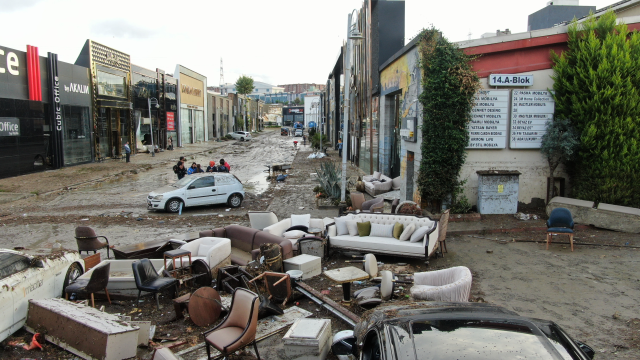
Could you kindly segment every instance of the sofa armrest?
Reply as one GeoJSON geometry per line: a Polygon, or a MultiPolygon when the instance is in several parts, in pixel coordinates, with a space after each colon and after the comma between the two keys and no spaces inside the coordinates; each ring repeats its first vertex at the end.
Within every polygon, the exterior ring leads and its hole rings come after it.
{"type": "Polygon", "coordinates": [[[425,249],[425,257],[429,257],[429,245],[433,243],[434,247],[439,245],[438,242],[440,224],[437,220],[436,222],[436,226],[429,233],[425,234],[423,242],[423,245],[425,249]]]}
{"type": "Polygon", "coordinates": [[[216,266],[220,263],[231,254],[231,241],[228,239],[222,239],[215,243],[214,245],[209,251],[207,255],[208,263],[210,268],[214,268],[216,266]]]}
{"type": "Polygon", "coordinates": [[[265,231],[273,235],[281,237],[285,231],[289,228],[291,223],[291,219],[289,218],[280,221],[274,224],[264,228],[263,231],[265,231]]]}
{"type": "Polygon", "coordinates": [[[206,231],[201,231],[199,232],[199,236],[200,238],[205,237],[214,237],[214,231],[212,230],[204,230],[206,231]]]}
{"type": "Polygon", "coordinates": [[[255,249],[251,251],[252,260],[257,260],[260,254],[260,249],[255,249]]]}
{"type": "Polygon", "coordinates": [[[327,235],[328,237],[337,236],[337,228],[335,224],[332,224],[327,226],[327,235]]]}
{"type": "Polygon", "coordinates": [[[373,179],[373,175],[366,175],[362,177],[362,180],[365,182],[371,182],[373,179]]]}
{"type": "Polygon", "coordinates": [[[199,232],[199,237],[226,237],[226,235],[225,228],[218,228],[211,230],[207,230],[199,232]]]}
{"type": "Polygon", "coordinates": [[[392,181],[388,180],[390,181],[380,182],[378,182],[374,184],[374,187],[376,191],[386,191],[390,190],[392,185],[392,181]]]}

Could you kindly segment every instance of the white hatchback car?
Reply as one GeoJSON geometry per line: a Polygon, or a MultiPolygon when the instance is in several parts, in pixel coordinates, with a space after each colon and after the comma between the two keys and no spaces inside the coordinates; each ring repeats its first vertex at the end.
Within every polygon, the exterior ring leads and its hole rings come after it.
{"type": "Polygon", "coordinates": [[[34,257],[21,252],[5,249],[0,249],[0,341],[2,341],[22,327],[26,321],[29,299],[43,299],[61,297],[67,285],[84,273],[84,262],[77,251],[64,251],[57,253],[34,257]]]}
{"type": "Polygon", "coordinates": [[[172,185],[168,185],[151,192],[147,198],[147,208],[150,210],[164,210],[175,213],[179,211],[181,206],[186,207],[227,203],[231,207],[236,208],[240,206],[245,196],[243,185],[235,175],[227,173],[206,173],[204,174],[195,174],[186,176],[172,185]]]}
{"type": "Polygon", "coordinates": [[[241,131],[236,131],[229,134],[230,135],[235,139],[238,139],[242,141],[249,140],[251,140],[251,135],[249,132],[241,131]]]}

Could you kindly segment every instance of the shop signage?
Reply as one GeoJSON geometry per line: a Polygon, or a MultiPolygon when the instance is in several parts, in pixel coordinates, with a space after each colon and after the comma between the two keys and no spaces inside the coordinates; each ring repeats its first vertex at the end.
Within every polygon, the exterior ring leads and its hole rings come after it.
{"type": "Polygon", "coordinates": [[[64,90],[65,92],[69,92],[83,94],[89,94],[89,86],[80,84],[71,83],[68,85],[64,85],[64,90]]]}
{"type": "Polygon", "coordinates": [[[64,165],[63,158],[64,154],[63,147],[63,131],[62,126],[63,120],[61,108],[60,93],[60,85],[58,67],[58,59],[57,54],[51,53],[49,51],[47,66],[48,66],[49,96],[49,104],[51,111],[52,136],[53,168],[59,168],[64,165]]]}
{"type": "Polygon", "coordinates": [[[182,93],[194,96],[201,97],[202,95],[202,90],[186,85],[182,85],[181,87],[182,93]]]}
{"type": "Polygon", "coordinates": [[[540,148],[542,136],[546,133],[547,123],[553,120],[555,105],[552,94],[548,91],[536,90],[512,90],[512,97],[511,125],[510,138],[510,148],[515,149],[535,149],[540,148]]]}
{"type": "MultiPolygon", "coordinates": [[[[8,52],[6,55],[6,67],[0,66],[0,74],[3,74],[7,72],[12,75],[16,76],[20,76],[19,67],[19,63],[18,56],[13,52],[8,52]]],[[[5,56],[5,51],[2,49],[0,49],[0,56],[5,56]]]]}
{"type": "Polygon", "coordinates": [[[19,119],[17,118],[0,118],[0,136],[19,136],[20,132],[19,119]]]}
{"type": "Polygon", "coordinates": [[[489,86],[533,86],[533,75],[525,75],[503,74],[493,74],[489,76],[489,86]]]}
{"type": "Polygon", "coordinates": [[[471,120],[467,127],[470,137],[467,149],[504,149],[506,146],[507,128],[509,104],[509,90],[487,90],[481,89],[474,96],[474,105],[471,111],[471,120]]]}
{"type": "Polygon", "coordinates": [[[166,113],[167,125],[167,131],[175,131],[175,120],[174,113],[172,112],[168,112],[166,113]]]}

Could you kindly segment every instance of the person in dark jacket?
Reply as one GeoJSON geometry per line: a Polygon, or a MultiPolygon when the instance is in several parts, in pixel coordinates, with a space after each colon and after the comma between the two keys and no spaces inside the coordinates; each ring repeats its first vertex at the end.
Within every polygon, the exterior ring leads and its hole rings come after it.
{"type": "Polygon", "coordinates": [[[216,166],[214,161],[210,161],[209,166],[207,168],[206,172],[218,172],[218,170],[216,166]]]}
{"type": "Polygon", "coordinates": [[[230,170],[230,166],[228,162],[227,161],[226,163],[224,159],[220,159],[220,165],[224,166],[226,168],[226,172],[229,172],[230,170]]]}
{"type": "Polygon", "coordinates": [[[187,175],[187,171],[184,166],[184,163],[181,161],[179,161],[177,165],[176,173],[178,177],[178,181],[179,180],[183,178],[187,175]]]}
{"type": "Polygon", "coordinates": [[[197,168],[196,173],[203,173],[206,172],[202,169],[200,164],[197,164],[197,168]]]}

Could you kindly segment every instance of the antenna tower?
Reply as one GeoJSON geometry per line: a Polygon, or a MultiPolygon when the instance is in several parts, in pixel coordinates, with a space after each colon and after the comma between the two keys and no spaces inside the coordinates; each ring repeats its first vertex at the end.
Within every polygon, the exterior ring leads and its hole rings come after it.
{"type": "Polygon", "coordinates": [[[223,67],[223,60],[221,57],[220,62],[220,83],[219,81],[220,87],[224,86],[224,82],[223,67]]]}

